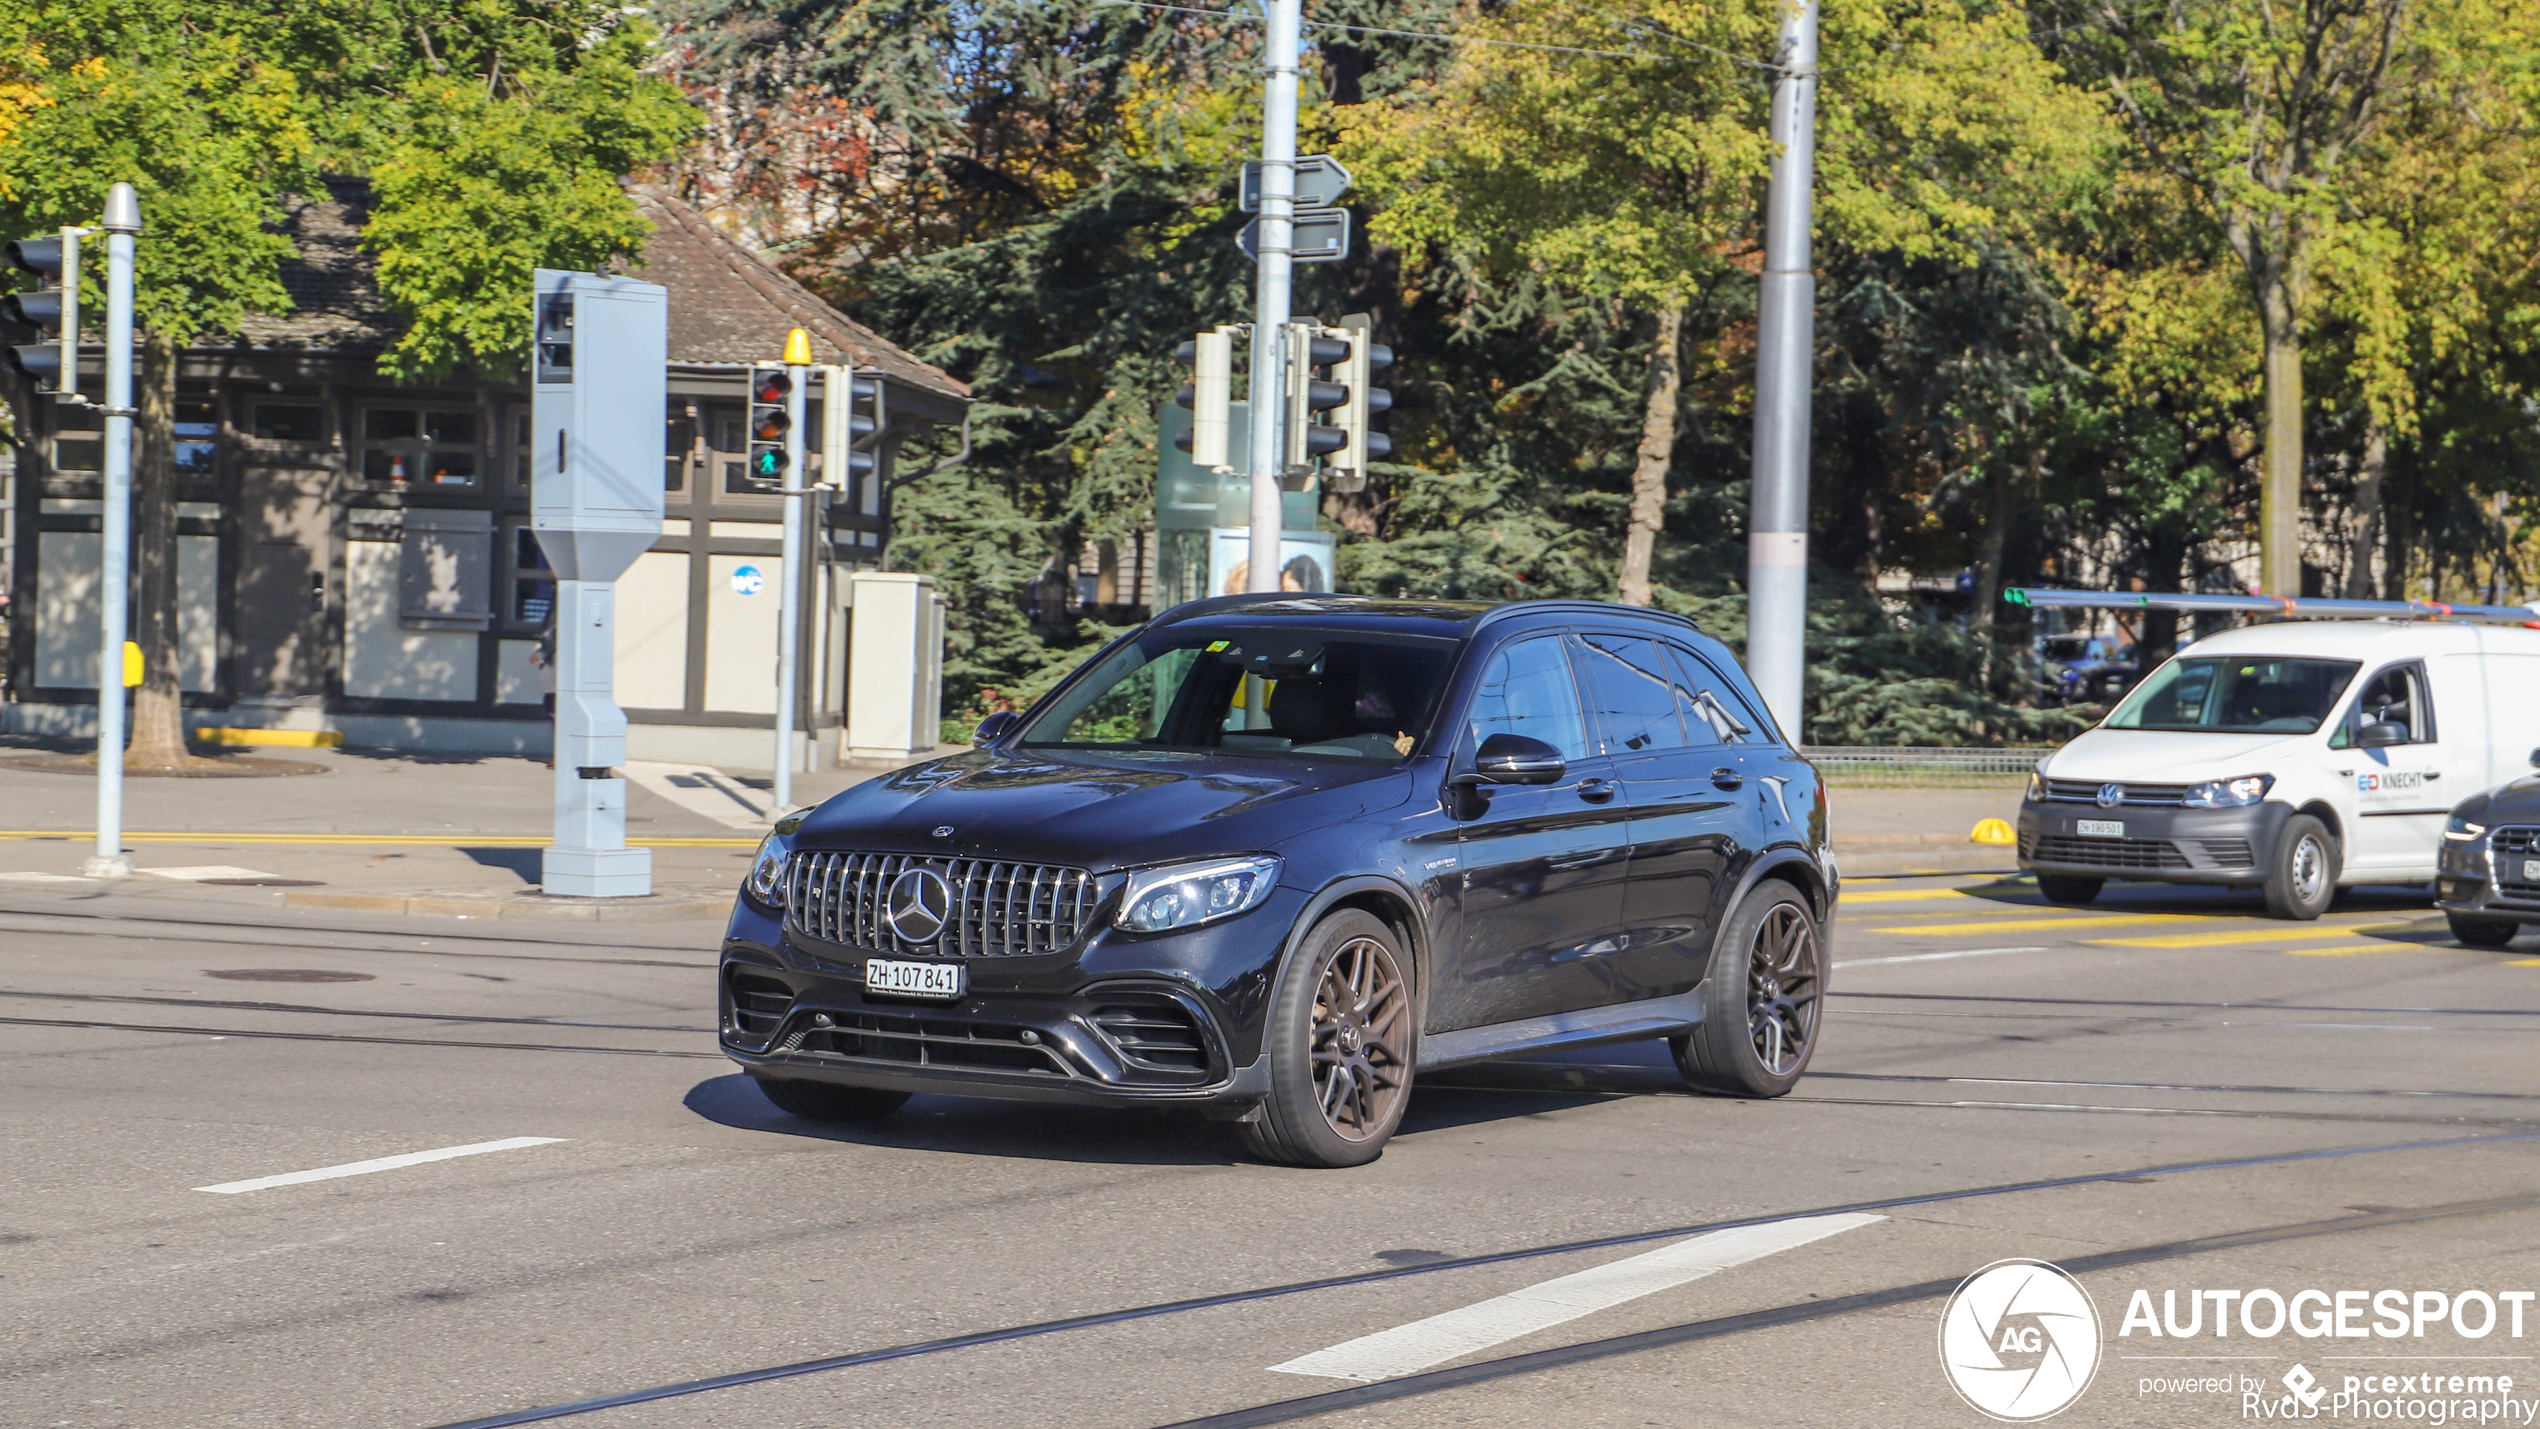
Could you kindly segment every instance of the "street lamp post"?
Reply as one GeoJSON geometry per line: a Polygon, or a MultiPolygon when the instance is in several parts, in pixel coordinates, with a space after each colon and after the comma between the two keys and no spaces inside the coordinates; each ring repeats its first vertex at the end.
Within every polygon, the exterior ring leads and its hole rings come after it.
{"type": "Polygon", "coordinates": [[[1765,263],[1760,292],[1750,523],[1748,668],[1770,713],[1792,741],[1802,739],[1814,282],[1810,246],[1818,23],[1818,0],[1801,0],[1784,15],[1778,49],[1779,72],[1770,110],[1770,137],[1775,147],[1767,198],[1765,263]]]}
{"type": "Polygon", "coordinates": [[[1284,456],[1285,359],[1283,344],[1291,312],[1291,294],[1301,0],[1264,0],[1267,22],[1265,103],[1260,181],[1256,301],[1249,394],[1249,455],[1250,490],[1247,591],[1275,593],[1281,589],[1282,467],[1284,456]]]}
{"type": "Polygon", "coordinates": [[[135,238],[141,225],[137,194],[130,183],[116,183],[110,189],[102,226],[108,234],[108,249],[101,572],[101,620],[98,674],[98,774],[95,853],[83,864],[83,873],[92,877],[121,877],[133,871],[121,844],[125,719],[124,650],[129,624],[133,386],[133,275],[135,238]]]}

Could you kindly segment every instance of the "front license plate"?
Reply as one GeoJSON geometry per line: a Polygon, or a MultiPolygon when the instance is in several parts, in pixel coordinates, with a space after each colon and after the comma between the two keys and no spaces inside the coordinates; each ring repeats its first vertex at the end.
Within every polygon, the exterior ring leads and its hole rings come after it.
{"type": "Polygon", "coordinates": [[[2522,882],[2540,882],[2540,859],[2525,859],[2522,864],[2522,882]]]}
{"type": "Polygon", "coordinates": [[[865,987],[870,994],[923,998],[957,999],[964,993],[964,966],[960,964],[868,959],[865,965],[865,987]]]}
{"type": "Polygon", "coordinates": [[[2076,821],[2076,833],[2081,836],[2122,838],[2125,834],[2125,824],[2121,821],[2083,819],[2076,821]]]}

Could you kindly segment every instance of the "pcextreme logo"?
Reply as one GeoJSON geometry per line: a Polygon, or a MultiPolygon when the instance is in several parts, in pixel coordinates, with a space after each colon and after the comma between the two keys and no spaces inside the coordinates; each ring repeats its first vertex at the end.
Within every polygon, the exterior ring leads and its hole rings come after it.
{"type": "Polygon", "coordinates": [[[2024,1423],[2050,1418],[2075,1402],[2091,1383],[2100,1359],[2101,1327],[2094,1305],[2079,1283],[2054,1265],[2032,1259],[2005,1259],[1981,1268],[1958,1286],[1943,1312],[1938,1345],[1944,1370],[1955,1391],[1976,1411],[2005,1422],[2024,1423]]]}

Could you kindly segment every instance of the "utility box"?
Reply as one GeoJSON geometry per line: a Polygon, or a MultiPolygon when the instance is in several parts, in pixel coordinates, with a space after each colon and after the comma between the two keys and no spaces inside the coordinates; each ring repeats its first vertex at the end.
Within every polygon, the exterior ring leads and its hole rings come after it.
{"type": "Polygon", "coordinates": [[[940,736],[944,603],[928,575],[858,571],[852,578],[852,594],[845,758],[856,759],[901,759],[933,753],[940,736]]]}
{"type": "Polygon", "coordinates": [[[606,897],[650,894],[651,852],[625,847],[625,782],[617,770],[626,758],[626,716],[614,697],[614,582],[660,536],[665,492],[662,446],[666,414],[667,294],[661,286],[607,275],[538,269],[534,277],[531,465],[533,530],[556,576],[555,842],[542,855],[542,889],[550,895],[606,897]]]}

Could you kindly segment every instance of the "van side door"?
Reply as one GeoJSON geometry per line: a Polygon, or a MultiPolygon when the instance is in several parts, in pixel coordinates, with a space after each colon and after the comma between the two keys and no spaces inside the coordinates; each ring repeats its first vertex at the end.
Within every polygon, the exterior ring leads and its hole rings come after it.
{"type": "Polygon", "coordinates": [[[2412,877],[2432,877],[2443,821],[2453,803],[2475,790],[2451,791],[2442,718],[2425,662],[2412,659],[2384,666],[2365,677],[2330,743],[2341,771],[2351,769],[2356,812],[2355,827],[2349,831],[2344,862],[2349,869],[2412,877]]]}

